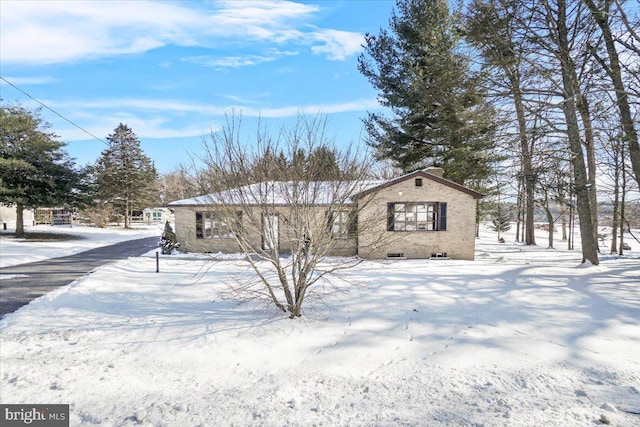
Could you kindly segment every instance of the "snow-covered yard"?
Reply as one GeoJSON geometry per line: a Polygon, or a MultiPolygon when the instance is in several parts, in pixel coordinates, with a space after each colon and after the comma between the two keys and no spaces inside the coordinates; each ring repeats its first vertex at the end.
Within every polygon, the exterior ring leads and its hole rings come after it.
{"type": "Polygon", "coordinates": [[[438,260],[366,261],[347,273],[340,290],[310,301],[303,319],[290,320],[260,305],[226,298],[227,283],[247,271],[246,263],[237,259],[216,260],[190,255],[161,257],[161,272],[156,274],[153,254],[111,264],[5,317],[0,323],[1,403],[70,403],[72,426],[217,426],[221,425],[430,426],[586,426],[606,422],[619,426],[640,426],[640,246],[635,244],[627,257],[603,256],[599,267],[579,266],[581,253],[497,243],[495,234],[482,232],[475,261],[438,260]]]}

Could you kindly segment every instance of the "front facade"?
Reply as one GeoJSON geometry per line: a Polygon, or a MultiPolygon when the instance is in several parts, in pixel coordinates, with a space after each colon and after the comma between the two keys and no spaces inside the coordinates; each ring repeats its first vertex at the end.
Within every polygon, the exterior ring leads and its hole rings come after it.
{"type": "Polygon", "coordinates": [[[360,217],[365,218],[378,215],[381,210],[387,211],[386,222],[379,222],[376,229],[360,235],[358,251],[363,257],[376,259],[397,257],[418,259],[437,257],[446,257],[457,259],[474,260],[475,245],[477,200],[481,198],[481,194],[441,177],[441,170],[428,169],[424,171],[416,171],[364,192],[359,196],[372,198],[359,212],[360,217]]]}
{"type": "MultiPolygon", "coordinates": [[[[327,233],[333,239],[331,256],[358,256],[371,259],[396,258],[422,258],[445,257],[470,260],[474,259],[477,198],[482,198],[481,194],[443,178],[440,169],[431,168],[414,172],[386,182],[372,182],[362,191],[353,194],[348,202],[339,207],[314,204],[309,211],[320,220],[331,218],[327,233]]],[[[202,197],[169,203],[175,214],[175,231],[182,250],[189,252],[231,253],[240,252],[241,248],[231,229],[222,218],[213,197],[202,197]]],[[[235,220],[239,224],[256,223],[255,218],[262,216],[260,228],[246,228],[249,239],[266,250],[276,246],[281,253],[291,252],[291,246],[298,243],[289,237],[295,234],[287,220],[292,213],[289,205],[275,205],[266,216],[259,206],[238,208],[235,220]]]]}

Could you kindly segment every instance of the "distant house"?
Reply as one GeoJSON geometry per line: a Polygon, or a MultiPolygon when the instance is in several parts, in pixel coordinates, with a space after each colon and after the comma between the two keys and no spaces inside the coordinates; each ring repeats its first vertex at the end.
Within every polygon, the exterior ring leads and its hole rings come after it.
{"type": "Polygon", "coordinates": [[[171,217],[172,213],[170,209],[165,207],[155,207],[153,208],[147,208],[143,209],[142,214],[142,221],[147,224],[157,223],[161,223],[163,224],[167,221],[171,221],[171,217]]]}
{"type": "MultiPolygon", "coordinates": [[[[16,205],[14,204],[8,204],[0,203],[0,226],[4,228],[5,224],[11,223],[14,224],[17,218],[16,205]]],[[[31,225],[35,225],[35,213],[33,209],[24,209],[23,214],[23,220],[25,226],[31,225]]]]}
{"type": "MultiPolygon", "coordinates": [[[[442,177],[442,168],[426,168],[390,180],[363,182],[344,204],[343,208],[331,213],[332,235],[336,240],[333,256],[361,256],[374,259],[393,258],[421,258],[444,257],[469,260],[474,260],[477,199],[483,198],[480,193],[442,177]],[[379,212],[387,213],[380,216],[379,212]]],[[[174,209],[176,235],[182,250],[190,252],[240,252],[240,247],[230,227],[215,213],[220,201],[232,197],[233,190],[171,202],[168,206],[174,209]]],[[[265,233],[276,236],[275,242],[281,252],[288,252],[286,239],[276,237],[286,235],[285,225],[278,222],[278,214],[290,209],[286,203],[277,201],[277,194],[273,194],[275,208],[273,214],[263,220],[263,235],[257,234],[251,237],[259,244],[261,238],[265,249],[265,233]]],[[[257,192],[279,187],[273,183],[254,184],[257,192]]],[[[320,197],[312,202],[320,213],[328,207],[320,197]]],[[[237,220],[243,222],[243,216],[239,211],[237,220]]],[[[233,200],[225,200],[226,205],[233,204],[233,200]]],[[[281,189],[288,184],[279,182],[281,189]]],[[[328,187],[337,183],[326,182],[328,187]]]]}
{"type": "Polygon", "coordinates": [[[72,210],[65,208],[53,207],[55,208],[37,208],[35,211],[35,225],[72,225],[76,220],[76,213],[72,210]]]}

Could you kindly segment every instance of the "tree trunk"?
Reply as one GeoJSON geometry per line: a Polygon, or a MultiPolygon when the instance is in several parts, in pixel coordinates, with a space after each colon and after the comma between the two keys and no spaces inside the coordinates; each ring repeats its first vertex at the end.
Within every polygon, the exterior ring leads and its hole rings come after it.
{"type": "Polygon", "coordinates": [[[619,224],[620,230],[619,255],[624,255],[624,226],[625,216],[626,194],[627,181],[626,180],[626,172],[624,168],[625,153],[624,152],[624,143],[621,146],[621,156],[623,167],[622,165],[621,174],[620,197],[621,197],[619,210],[620,210],[619,224]]]}
{"type": "Polygon", "coordinates": [[[549,207],[549,203],[547,195],[545,193],[545,198],[540,204],[546,213],[548,226],[548,248],[553,249],[554,247],[554,222],[552,213],[549,207]]]}
{"type": "Polygon", "coordinates": [[[125,209],[124,228],[126,229],[130,229],[131,227],[130,223],[131,219],[130,214],[131,216],[129,197],[127,196],[125,200],[125,209]]]}
{"type": "Polygon", "coordinates": [[[534,218],[535,210],[534,189],[536,177],[533,171],[532,160],[532,148],[527,137],[527,131],[526,120],[524,110],[524,105],[520,89],[519,76],[511,74],[509,78],[512,90],[517,119],[522,163],[522,170],[524,190],[524,228],[525,230],[523,238],[526,245],[535,245],[535,229],[534,218]]]}
{"type": "Polygon", "coordinates": [[[550,210],[547,205],[546,210],[547,218],[549,230],[548,233],[548,248],[553,249],[554,247],[554,223],[552,214],[550,210]]]}
{"type": "Polygon", "coordinates": [[[582,248],[582,263],[588,261],[594,265],[599,265],[598,252],[598,246],[594,231],[589,198],[589,185],[580,135],[580,131],[577,117],[576,94],[574,89],[576,85],[572,78],[575,73],[575,67],[571,57],[568,36],[568,29],[566,25],[566,0],[558,0],[557,34],[558,38],[558,54],[560,59],[564,93],[563,110],[566,121],[569,146],[572,156],[572,162],[575,178],[576,203],[580,225],[582,248]]]}
{"type": "Polygon", "coordinates": [[[619,189],[618,187],[617,176],[614,191],[613,214],[612,225],[612,239],[610,249],[610,254],[616,254],[618,245],[617,240],[617,235],[619,224],[619,218],[620,214],[619,209],[619,189]]]}
{"type": "Polygon", "coordinates": [[[480,204],[480,200],[476,200],[476,212],[475,216],[476,220],[475,229],[476,227],[476,233],[475,237],[478,238],[480,237],[480,225],[481,217],[480,204]]]}
{"type": "Polygon", "coordinates": [[[574,197],[572,193],[570,197],[569,214],[569,234],[568,243],[567,247],[569,251],[574,249],[574,240],[575,218],[574,197]]]}
{"type": "Polygon", "coordinates": [[[518,181],[518,185],[517,208],[517,212],[516,231],[515,242],[521,242],[520,235],[520,230],[522,214],[522,201],[523,197],[522,193],[523,193],[522,179],[520,178],[518,181]]]}
{"type": "Polygon", "coordinates": [[[24,206],[23,204],[18,202],[16,205],[16,226],[15,235],[16,237],[20,237],[24,235],[24,206]]]}
{"type": "Polygon", "coordinates": [[[614,149],[614,193],[613,208],[612,231],[612,239],[610,249],[610,254],[614,254],[617,252],[618,248],[617,236],[620,217],[619,197],[620,187],[620,179],[619,150],[617,146],[614,146],[613,151],[614,149]]]}
{"type": "MultiPolygon", "coordinates": [[[[596,164],[595,143],[591,118],[588,100],[584,94],[578,92],[579,88],[576,88],[577,95],[577,106],[584,128],[585,141],[584,145],[587,153],[588,177],[588,181],[589,185],[588,189],[589,201],[591,206],[592,224],[595,234],[594,238],[597,240],[598,225],[596,179],[596,164]]],[[[577,75],[574,80],[577,82],[577,75]]]]}
{"type": "Polygon", "coordinates": [[[601,30],[609,59],[609,67],[607,71],[612,80],[615,89],[616,101],[620,114],[620,118],[623,131],[623,141],[628,144],[632,167],[636,181],[640,187],[640,148],[638,140],[638,135],[634,126],[634,122],[629,103],[628,97],[628,93],[625,88],[622,78],[622,73],[618,54],[609,23],[609,18],[611,6],[611,0],[605,0],[602,10],[598,8],[593,0],[584,0],[589,9],[595,21],[601,30]]]}

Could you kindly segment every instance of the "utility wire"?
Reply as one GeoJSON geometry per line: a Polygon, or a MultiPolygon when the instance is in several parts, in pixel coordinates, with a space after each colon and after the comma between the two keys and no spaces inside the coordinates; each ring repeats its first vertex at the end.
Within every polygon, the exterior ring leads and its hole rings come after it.
{"type": "Polygon", "coordinates": [[[110,145],[106,141],[98,137],[93,134],[64,116],[46,105],[26,92],[15,85],[0,75],[0,79],[2,80],[11,86],[31,99],[41,105],[41,106],[55,114],[61,118],[95,139],[107,145],[110,145]]]}

